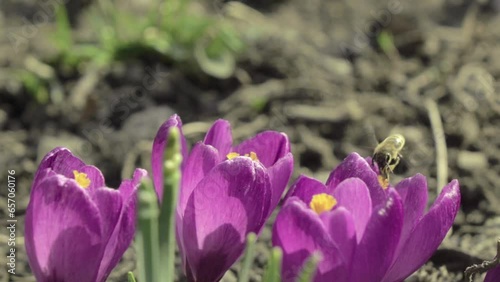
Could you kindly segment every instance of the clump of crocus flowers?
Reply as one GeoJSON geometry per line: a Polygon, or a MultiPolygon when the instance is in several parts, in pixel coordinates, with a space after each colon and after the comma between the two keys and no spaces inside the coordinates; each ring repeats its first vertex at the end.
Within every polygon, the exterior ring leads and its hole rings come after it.
{"type": "MultiPolygon", "coordinates": [[[[272,281],[295,281],[301,274],[308,258],[319,257],[311,281],[382,281],[386,282],[401,281],[423,265],[437,248],[451,227],[460,205],[459,183],[454,180],[444,187],[432,206],[426,212],[428,196],[426,178],[419,174],[388,187],[379,183],[378,168],[370,161],[353,152],[331,174],[326,184],[306,176],[299,176],[286,195],[273,227],[273,245],[282,249],[281,278],[272,281]]],[[[182,121],[175,114],[161,126],[154,140],[151,158],[153,183],[159,206],[175,205],[175,225],[173,229],[182,260],[183,269],[188,281],[218,281],[245,251],[246,240],[249,234],[259,234],[270,215],[280,201],[293,170],[293,159],[288,138],[283,132],[265,131],[238,144],[233,144],[230,123],[224,120],[216,120],[202,140],[189,149],[182,131],[182,121]],[[181,161],[178,168],[180,176],[173,188],[165,185],[166,152],[174,129],[176,133],[181,161]],[[166,189],[179,189],[173,202],[164,202],[166,189]]],[[[101,172],[95,167],[86,165],[65,148],[56,148],[43,159],[35,176],[26,218],[26,246],[31,268],[38,281],[104,281],[132,241],[137,210],[137,188],[146,171],[137,169],[132,180],[124,180],[118,190],[106,187],[101,172]]]]}
{"type": "Polygon", "coordinates": [[[87,165],[65,148],[55,148],[43,158],[34,177],[29,204],[26,212],[25,235],[25,245],[31,269],[38,282],[69,281],[105,281],[131,243],[135,233],[136,211],[136,191],[142,178],[146,175],[146,171],[137,168],[132,179],[123,181],[118,189],[106,188],[102,172],[94,166],[87,165]]]}
{"type": "Polygon", "coordinates": [[[425,263],[440,244],[451,227],[460,205],[460,195],[458,181],[454,180],[445,187],[430,209],[426,212],[428,195],[425,177],[419,174],[401,181],[394,187],[382,188],[377,177],[377,168],[371,166],[371,159],[366,160],[353,152],[330,175],[326,184],[302,175],[291,187],[285,203],[277,217],[273,230],[273,244],[283,249],[283,281],[294,281],[306,259],[316,252],[320,253],[321,258],[314,281],[382,281],[387,282],[402,281],[425,263]]]}
{"type": "Polygon", "coordinates": [[[163,189],[163,157],[170,128],[177,127],[181,133],[181,143],[183,159],[179,199],[177,206],[176,222],[177,240],[186,275],[194,281],[218,281],[244,251],[246,237],[250,232],[259,233],[267,219],[278,203],[290,178],[293,168],[293,160],[288,139],[285,134],[273,131],[263,132],[237,145],[233,145],[230,123],[224,120],[217,120],[208,131],[203,141],[197,142],[189,153],[182,131],[182,124],[179,116],[172,116],[160,128],[154,141],[152,157],[153,180],[158,196],[162,199],[163,189]]]}

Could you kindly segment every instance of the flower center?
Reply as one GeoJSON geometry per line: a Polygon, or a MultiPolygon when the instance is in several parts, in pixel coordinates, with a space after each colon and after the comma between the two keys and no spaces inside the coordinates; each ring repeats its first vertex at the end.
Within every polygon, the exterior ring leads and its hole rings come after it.
{"type": "Polygon", "coordinates": [[[320,193],[322,194],[318,194],[314,195],[310,203],[310,208],[318,214],[320,214],[326,211],[330,211],[337,203],[337,201],[334,197],[330,195],[325,193],[320,193]]]}
{"type": "Polygon", "coordinates": [[[91,181],[88,177],[87,174],[76,171],[78,170],[73,170],[74,177],[77,183],[83,188],[88,188],[89,184],[90,186],[91,181]]]}
{"type": "MultiPolygon", "coordinates": [[[[253,161],[259,161],[259,160],[256,153],[252,151],[248,154],[243,155],[246,157],[250,157],[253,161]]],[[[226,155],[226,156],[228,160],[230,160],[239,156],[240,156],[240,154],[235,152],[232,152],[226,155]]]]}

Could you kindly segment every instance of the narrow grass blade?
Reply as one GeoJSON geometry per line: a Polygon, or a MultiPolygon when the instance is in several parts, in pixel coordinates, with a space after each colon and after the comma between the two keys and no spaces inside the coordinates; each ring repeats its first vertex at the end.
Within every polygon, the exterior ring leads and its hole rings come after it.
{"type": "Polygon", "coordinates": [[[280,282],[281,280],[281,270],[282,258],[283,254],[281,248],[277,247],[275,247],[271,250],[271,254],[263,277],[263,282],[280,282]]]}
{"type": "Polygon", "coordinates": [[[136,282],[136,281],[135,277],[133,273],[129,271],[127,274],[127,278],[128,282],[136,282]]]}
{"type": "Polygon", "coordinates": [[[251,266],[254,258],[255,246],[257,238],[256,234],[254,233],[250,233],[247,235],[246,242],[246,247],[243,259],[241,273],[240,273],[238,281],[241,282],[248,282],[249,280],[249,275],[251,266]]]}
{"type": "Polygon", "coordinates": [[[176,127],[172,127],[169,131],[168,144],[165,151],[163,199],[160,211],[159,222],[159,243],[161,268],[159,270],[161,281],[170,282],[174,282],[175,266],[175,251],[176,243],[175,239],[176,233],[175,226],[176,206],[178,198],[178,193],[181,174],[181,167],[182,159],[180,133],[176,127]]]}
{"type": "Polygon", "coordinates": [[[139,199],[138,220],[138,228],[135,241],[137,254],[138,273],[139,281],[150,282],[154,282],[158,281],[159,257],[158,220],[159,210],[157,197],[150,179],[146,179],[142,181],[138,194],[139,199]]]}
{"type": "Polygon", "coordinates": [[[56,18],[56,27],[57,29],[54,38],[58,47],[60,48],[60,51],[66,52],[70,51],[73,45],[72,33],[70,24],[66,8],[63,4],[62,4],[57,7],[55,12],[56,18]]]}
{"type": "Polygon", "coordinates": [[[318,264],[321,258],[321,256],[319,253],[315,253],[309,257],[305,262],[303,266],[303,268],[298,281],[303,282],[308,282],[313,281],[313,279],[315,275],[318,264]]]}

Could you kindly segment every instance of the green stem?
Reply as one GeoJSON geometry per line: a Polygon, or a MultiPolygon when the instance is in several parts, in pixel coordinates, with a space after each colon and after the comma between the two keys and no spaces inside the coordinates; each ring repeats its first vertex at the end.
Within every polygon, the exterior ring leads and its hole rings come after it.
{"type": "Polygon", "coordinates": [[[127,278],[128,282],[136,282],[136,280],[134,275],[130,270],[127,274],[127,278]]]}
{"type": "Polygon", "coordinates": [[[175,262],[176,232],[175,225],[176,207],[178,196],[179,185],[181,176],[181,171],[180,167],[182,162],[180,135],[179,131],[175,126],[169,130],[167,148],[165,149],[164,178],[163,196],[159,219],[159,244],[161,268],[157,269],[162,281],[169,282],[174,282],[175,266],[175,262]]]}
{"type": "Polygon", "coordinates": [[[56,16],[56,25],[57,29],[56,34],[56,39],[59,45],[58,47],[62,49],[61,51],[66,52],[70,52],[73,45],[72,32],[66,8],[63,4],[62,4],[57,7],[55,14],[56,16]]]}
{"type": "Polygon", "coordinates": [[[281,248],[277,247],[274,247],[271,252],[271,253],[263,278],[263,282],[277,282],[281,281],[281,270],[282,256],[283,254],[281,248]]]}
{"type": "Polygon", "coordinates": [[[301,273],[299,277],[299,281],[302,282],[308,282],[313,281],[316,272],[317,266],[321,258],[321,255],[317,253],[313,253],[305,262],[301,273]]]}
{"type": "Polygon", "coordinates": [[[139,274],[138,276],[140,281],[151,282],[157,282],[158,272],[156,271],[159,267],[158,227],[158,215],[159,213],[157,199],[155,192],[150,179],[144,179],[141,184],[138,195],[139,199],[138,220],[138,228],[135,241],[137,253],[138,267],[139,274]]]}
{"type": "Polygon", "coordinates": [[[251,266],[254,258],[255,246],[257,237],[255,233],[250,233],[247,235],[246,242],[246,247],[242,265],[241,273],[240,273],[238,281],[241,282],[248,282],[249,280],[249,275],[251,266]]]}

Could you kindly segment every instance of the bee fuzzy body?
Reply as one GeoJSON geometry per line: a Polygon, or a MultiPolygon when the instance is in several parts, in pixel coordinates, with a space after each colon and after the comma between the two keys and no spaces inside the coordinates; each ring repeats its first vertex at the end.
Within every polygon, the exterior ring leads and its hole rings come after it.
{"type": "Polygon", "coordinates": [[[398,164],[402,156],[400,153],[404,146],[405,142],[405,138],[400,134],[395,134],[388,137],[375,147],[374,153],[372,157],[372,164],[376,163],[379,169],[380,176],[383,178],[383,182],[388,184],[390,174],[398,164]]]}

